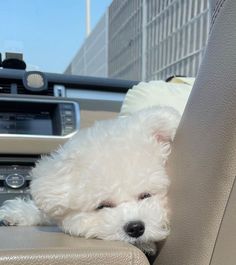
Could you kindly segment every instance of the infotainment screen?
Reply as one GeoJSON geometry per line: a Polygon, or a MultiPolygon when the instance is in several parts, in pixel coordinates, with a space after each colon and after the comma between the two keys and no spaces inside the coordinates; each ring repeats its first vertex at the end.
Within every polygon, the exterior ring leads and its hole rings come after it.
{"type": "Polygon", "coordinates": [[[45,101],[34,99],[9,99],[5,100],[0,98],[0,137],[2,133],[3,134],[29,135],[40,136],[65,136],[75,132],[76,128],[76,111],[74,103],[67,102],[60,100],[43,100],[45,101]]]}
{"type": "Polygon", "coordinates": [[[40,111],[35,113],[17,112],[0,112],[0,133],[20,134],[43,135],[51,135],[53,134],[52,123],[52,119],[49,111],[40,111]]]}

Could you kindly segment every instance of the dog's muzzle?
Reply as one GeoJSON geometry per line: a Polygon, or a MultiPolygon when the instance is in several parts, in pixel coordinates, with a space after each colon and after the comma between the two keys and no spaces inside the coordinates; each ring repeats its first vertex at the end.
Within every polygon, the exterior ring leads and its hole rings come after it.
{"type": "Polygon", "coordinates": [[[127,232],[125,233],[131,237],[137,238],[143,235],[143,234],[145,230],[145,226],[143,222],[141,221],[132,221],[128,223],[124,226],[124,231],[127,232]]]}

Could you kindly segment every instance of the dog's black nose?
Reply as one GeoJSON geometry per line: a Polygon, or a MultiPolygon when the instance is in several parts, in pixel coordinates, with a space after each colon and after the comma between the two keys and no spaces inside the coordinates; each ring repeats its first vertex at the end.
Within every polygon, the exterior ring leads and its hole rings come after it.
{"type": "Polygon", "coordinates": [[[130,237],[134,237],[137,238],[143,235],[143,234],[145,230],[145,226],[143,222],[139,221],[132,221],[128,223],[124,226],[125,233],[126,232],[130,237]]]}

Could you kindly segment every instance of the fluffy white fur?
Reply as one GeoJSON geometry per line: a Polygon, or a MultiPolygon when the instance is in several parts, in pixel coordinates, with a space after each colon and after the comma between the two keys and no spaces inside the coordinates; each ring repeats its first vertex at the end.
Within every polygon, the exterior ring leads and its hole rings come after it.
{"type": "Polygon", "coordinates": [[[166,196],[168,191],[169,181],[165,168],[165,164],[170,151],[170,145],[180,120],[180,116],[173,108],[153,107],[126,117],[120,117],[113,120],[96,122],[93,127],[81,130],[74,137],[61,148],[50,156],[43,157],[32,171],[31,193],[34,200],[23,200],[19,199],[8,201],[0,209],[0,217],[7,225],[41,225],[53,222],[60,226],[65,232],[72,235],[109,240],[122,240],[136,245],[146,252],[155,252],[154,243],[167,237],[169,233],[168,209],[166,196]],[[142,236],[137,237],[129,237],[124,228],[128,223],[139,220],[145,224],[145,230],[142,236]],[[102,203],[109,207],[97,209],[102,203]],[[148,198],[142,198],[142,194],[150,194],[148,198]]]}

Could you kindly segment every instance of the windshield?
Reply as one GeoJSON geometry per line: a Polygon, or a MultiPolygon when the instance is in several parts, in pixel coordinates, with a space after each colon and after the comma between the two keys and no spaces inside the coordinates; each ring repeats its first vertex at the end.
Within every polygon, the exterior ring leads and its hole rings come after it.
{"type": "Polygon", "coordinates": [[[23,54],[23,59],[27,65],[27,70],[36,70],[57,73],[126,79],[146,81],[160,79],[165,79],[173,75],[179,75],[195,77],[203,55],[209,29],[209,9],[207,0],[96,0],[49,0],[10,0],[1,2],[0,13],[2,21],[0,29],[0,49],[3,59],[5,52],[15,52],[23,54]]]}

